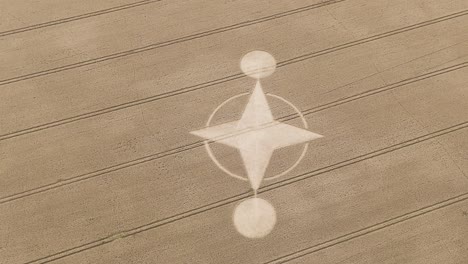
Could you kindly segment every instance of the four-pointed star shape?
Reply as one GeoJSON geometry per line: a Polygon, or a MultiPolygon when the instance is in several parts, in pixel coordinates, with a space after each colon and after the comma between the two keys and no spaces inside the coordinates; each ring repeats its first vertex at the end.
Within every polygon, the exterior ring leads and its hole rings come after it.
{"type": "Polygon", "coordinates": [[[240,120],[206,128],[191,132],[193,134],[209,140],[227,145],[238,149],[243,160],[252,188],[256,191],[259,187],[264,175],[274,150],[293,145],[307,142],[322,137],[321,135],[293,126],[276,121],[274,119],[259,81],[255,88],[250,98],[240,120]]]}

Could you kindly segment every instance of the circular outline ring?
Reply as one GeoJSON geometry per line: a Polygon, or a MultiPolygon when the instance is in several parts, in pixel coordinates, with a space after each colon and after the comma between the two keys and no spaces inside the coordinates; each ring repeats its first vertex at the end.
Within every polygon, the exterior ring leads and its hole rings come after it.
{"type": "MultiPolygon", "coordinates": [[[[220,163],[214,155],[209,145],[208,140],[204,140],[204,144],[208,154],[214,163],[223,171],[230,176],[241,180],[248,181],[248,178],[239,175],[231,172],[220,163]]],[[[288,169],[280,173],[273,176],[263,178],[266,180],[271,180],[283,176],[288,173],[296,167],[301,161],[304,157],[308,149],[309,143],[307,142],[304,146],[303,150],[297,161],[288,169]]],[[[209,127],[214,116],[224,105],[236,98],[246,95],[250,94],[249,92],[245,92],[232,97],[226,100],[217,107],[210,116],[206,124],[206,127],[209,127]]],[[[303,123],[305,129],[308,129],[308,125],[303,115],[299,109],[290,102],[283,98],[279,96],[271,94],[265,94],[278,99],[284,102],[294,109],[301,119],[303,123]]]]}

